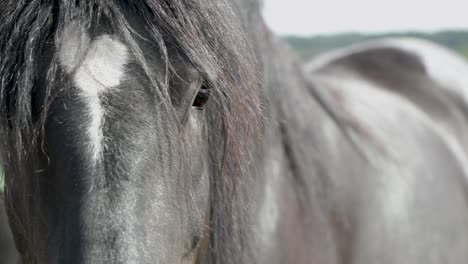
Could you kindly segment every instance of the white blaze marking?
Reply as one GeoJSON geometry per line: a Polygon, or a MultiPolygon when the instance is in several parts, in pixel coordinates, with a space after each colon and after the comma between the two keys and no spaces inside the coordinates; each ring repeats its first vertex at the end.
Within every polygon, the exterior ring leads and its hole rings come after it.
{"type": "Polygon", "coordinates": [[[88,116],[89,120],[87,132],[90,141],[89,146],[92,154],[92,158],[94,162],[98,161],[102,154],[103,144],[103,134],[102,130],[105,111],[100,100],[99,95],[111,88],[119,86],[124,78],[125,72],[125,66],[129,60],[129,55],[127,47],[122,43],[108,35],[103,35],[97,38],[92,43],[86,32],[78,26],[73,24],[66,29],[59,47],[59,59],[62,65],[68,73],[72,75],[75,84],[80,90],[80,95],[88,108],[88,116]]]}

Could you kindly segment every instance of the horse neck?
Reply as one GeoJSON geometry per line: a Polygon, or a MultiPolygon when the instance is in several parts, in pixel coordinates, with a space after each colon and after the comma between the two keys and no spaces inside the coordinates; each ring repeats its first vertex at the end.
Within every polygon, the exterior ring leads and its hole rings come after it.
{"type": "Polygon", "coordinates": [[[254,40],[257,58],[262,69],[263,92],[266,120],[262,144],[257,154],[257,179],[253,217],[255,230],[258,237],[260,263],[269,263],[270,258],[281,258],[281,263],[306,263],[311,254],[321,255],[321,250],[327,251],[330,242],[325,241],[320,245],[310,246],[317,237],[323,237],[322,231],[331,229],[325,219],[321,196],[325,189],[329,176],[339,164],[335,161],[328,160],[336,154],[336,145],[347,140],[339,128],[321,103],[317,94],[319,88],[306,78],[296,57],[284,43],[267,29],[260,17],[249,17],[249,24],[254,40]],[[287,238],[295,237],[295,243],[288,243],[287,238]],[[314,230],[306,232],[309,228],[314,225],[314,230]],[[301,250],[302,254],[290,254],[301,250]],[[317,249],[312,253],[311,248],[317,249]]]}
{"type": "MultiPolygon", "coordinates": [[[[311,170],[310,166],[319,165],[309,162],[307,168],[300,167],[303,163],[294,161],[302,158],[307,159],[314,151],[325,153],[331,151],[329,141],[329,134],[320,128],[327,126],[335,126],[335,132],[339,132],[334,121],[321,102],[318,87],[307,78],[297,57],[283,41],[265,27],[257,32],[256,37],[261,38],[255,43],[261,43],[256,48],[262,70],[263,92],[266,121],[263,138],[264,142],[261,155],[266,162],[269,153],[282,152],[281,159],[291,159],[290,163],[299,163],[297,164],[289,164],[287,169],[296,174],[310,174],[311,170]],[[306,145],[309,149],[303,149],[306,145]]],[[[271,161],[280,157],[271,157],[271,161]]]]}

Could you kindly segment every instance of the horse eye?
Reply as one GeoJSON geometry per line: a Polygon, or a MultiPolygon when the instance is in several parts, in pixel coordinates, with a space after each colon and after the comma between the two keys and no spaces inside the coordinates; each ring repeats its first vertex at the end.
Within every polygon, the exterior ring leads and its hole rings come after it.
{"type": "Polygon", "coordinates": [[[192,105],[195,109],[199,110],[203,110],[209,100],[211,94],[210,93],[210,88],[209,90],[206,86],[202,86],[198,92],[198,93],[195,98],[192,105]]]}

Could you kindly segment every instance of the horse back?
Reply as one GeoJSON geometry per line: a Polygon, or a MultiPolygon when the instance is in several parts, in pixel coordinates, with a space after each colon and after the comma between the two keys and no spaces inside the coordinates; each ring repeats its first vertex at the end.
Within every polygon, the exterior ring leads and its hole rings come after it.
{"type": "Polygon", "coordinates": [[[423,40],[406,38],[399,39],[385,39],[361,44],[324,54],[308,62],[305,67],[309,75],[326,75],[331,76],[336,72],[346,73],[354,79],[359,79],[370,84],[375,88],[396,96],[401,100],[416,107],[421,111],[437,125],[445,135],[453,138],[463,147],[464,152],[468,153],[468,63],[461,57],[445,48],[423,40]]]}
{"type": "Polygon", "coordinates": [[[334,166],[336,173],[330,172],[327,176],[332,187],[324,200],[333,201],[331,216],[337,224],[334,226],[337,243],[349,263],[465,263],[468,258],[468,226],[467,179],[468,175],[467,106],[466,93],[468,86],[462,73],[468,70],[463,60],[436,45],[414,40],[386,40],[356,46],[321,56],[306,65],[308,76],[319,96],[340,127],[362,156],[362,161],[342,150],[335,152],[342,156],[334,166]],[[434,70],[440,63],[452,71],[438,72],[434,70]]]}

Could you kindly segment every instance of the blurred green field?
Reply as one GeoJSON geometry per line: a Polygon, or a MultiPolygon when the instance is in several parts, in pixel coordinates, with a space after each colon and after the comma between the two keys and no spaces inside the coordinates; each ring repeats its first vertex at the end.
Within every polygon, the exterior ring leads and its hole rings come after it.
{"type": "Polygon", "coordinates": [[[377,34],[365,34],[351,33],[332,35],[328,35],[308,37],[286,36],[284,38],[300,55],[302,58],[307,59],[323,52],[334,49],[378,38],[395,37],[411,37],[420,38],[435,42],[449,48],[454,50],[468,58],[468,31],[442,31],[434,33],[423,33],[415,32],[399,33],[377,34]]]}

